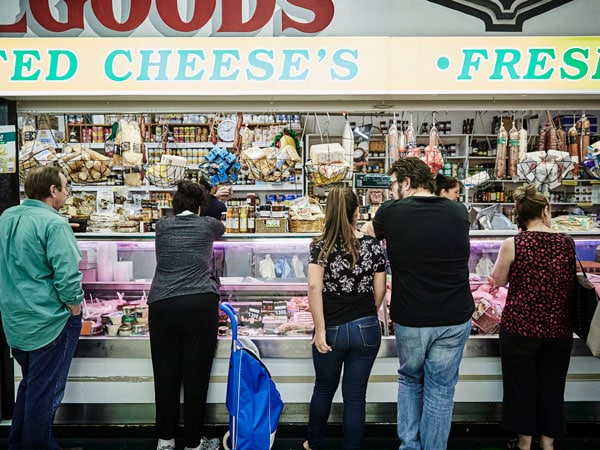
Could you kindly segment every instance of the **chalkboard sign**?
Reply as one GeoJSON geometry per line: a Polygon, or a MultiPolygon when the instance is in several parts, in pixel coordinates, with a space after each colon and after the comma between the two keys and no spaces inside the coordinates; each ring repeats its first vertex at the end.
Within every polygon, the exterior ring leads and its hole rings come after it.
{"type": "Polygon", "coordinates": [[[18,205],[20,203],[19,186],[19,181],[17,172],[10,174],[0,174],[0,214],[6,209],[12,206],[18,205]]]}
{"type": "Polygon", "coordinates": [[[377,174],[359,173],[354,173],[354,188],[389,188],[390,180],[390,175],[377,174]]]}

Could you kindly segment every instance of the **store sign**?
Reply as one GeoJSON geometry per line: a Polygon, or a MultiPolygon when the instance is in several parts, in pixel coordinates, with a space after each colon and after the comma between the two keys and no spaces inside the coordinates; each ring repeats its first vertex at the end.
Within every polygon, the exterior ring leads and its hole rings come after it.
{"type": "Polygon", "coordinates": [[[0,13],[0,36],[25,35],[32,29],[37,30],[35,34],[39,36],[51,36],[79,33],[90,26],[98,35],[115,36],[136,31],[148,18],[158,31],[165,31],[168,36],[170,31],[183,34],[195,33],[207,27],[212,27],[217,23],[211,34],[218,36],[232,33],[249,36],[269,25],[277,28],[274,34],[276,35],[287,30],[295,30],[302,33],[319,33],[331,23],[334,13],[333,0],[288,0],[284,2],[271,0],[195,0],[191,6],[190,10],[181,8],[181,2],[174,0],[132,0],[125,2],[117,9],[112,0],[64,0],[58,3],[45,0],[33,0],[17,2],[18,11],[10,18],[10,3],[17,0],[3,0],[3,9],[0,13]],[[191,14],[190,19],[186,18],[187,13],[191,14]]]}
{"type": "Polygon", "coordinates": [[[16,130],[14,124],[9,126],[0,126],[0,174],[15,173],[16,171],[16,130]]]}
{"type": "Polygon", "coordinates": [[[600,92],[600,37],[517,37],[508,41],[503,38],[481,38],[474,41],[462,38],[364,38],[305,38],[256,38],[249,40],[230,38],[165,38],[155,39],[129,38],[126,42],[117,38],[42,38],[4,39],[0,41],[0,96],[12,96],[69,94],[104,95],[261,95],[280,96],[300,94],[352,94],[403,95],[476,93],[503,94],[530,92],[554,94],[600,92]]]}

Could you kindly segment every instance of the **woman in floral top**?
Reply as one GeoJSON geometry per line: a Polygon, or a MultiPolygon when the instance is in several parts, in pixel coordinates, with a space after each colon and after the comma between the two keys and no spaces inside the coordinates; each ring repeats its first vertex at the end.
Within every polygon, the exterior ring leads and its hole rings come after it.
{"type": "Polygon", "coordinates": [[[303,444],[304,449],[318,450],[323,448],[326,427],[333,397],[338,387],[343,366],[344,374],[342,381],[344,450],[359,449],[363,439],[367,382],[381,343],[381,331],[377,313],[384,297],[386,286],[385,260],[382,248],[377,240],[357,231],[358,209],[358,198],[350,187],[333,187],[328,196],[324,232],[311,243],[308,270],[308,296],[315,327],[312,343],[313,361],[316,377],[310,408],[307,439],[303,444]]]}
{"type": "Polygon", "coordinates": [[[566,235],[551,229],[551,212],[548,199],[531,184],[515,189],[516,210],[522,231],[513,237],[507,238],[502,245],[492,275],[493,282],[500,287],[509,284],[506,305],[501,318],[499,338],[503,378],[503,426],[519,435],[518,440],[509,443],[509,448],[525,450],[532,448],[532,434],[541,434],[540,449],[545,450],[554,450],[554,439],[564,434],[564,397],[565,383],[573,341],[573,333],[569,310],[569,301],[574,289],[575,254],[572,240],[566,235]]]}

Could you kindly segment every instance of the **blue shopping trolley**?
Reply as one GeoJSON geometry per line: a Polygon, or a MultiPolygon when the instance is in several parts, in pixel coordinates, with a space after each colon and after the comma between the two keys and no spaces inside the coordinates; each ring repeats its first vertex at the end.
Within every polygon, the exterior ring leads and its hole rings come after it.
{"type": "Polygon", "coordinates": [[[256,347],[250,340],[238,339],[237,331],[238,323],[235,311],[232,305],[228,303],[222,303],[219,308],[225,312],[231,321],[232,335],[232,343],[226,397],[226,406],[229,413],[229,429],[223,439],[223,447],[227,450],[270,450],[274,442],[276,430],[283,407],[283,402],[267,368],[261,360],[256,347]]]}

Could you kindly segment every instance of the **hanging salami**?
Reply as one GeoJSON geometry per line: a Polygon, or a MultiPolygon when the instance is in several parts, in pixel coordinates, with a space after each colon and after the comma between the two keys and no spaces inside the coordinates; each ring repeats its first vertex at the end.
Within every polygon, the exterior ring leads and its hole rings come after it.
{"type": "Polygon", "coordinates": [[[517,169],[519,157],[519,132],[516,127],[513,120],[512,127],[508,133],[508,175],[511,177],[517,177],[517,169]]]}
{"type": "Polygon", "coordinates": [[[521,124],[521,128],[519,130],[519,160],[521,160],[527,152],[528,135],[527,130],[524,129],[523,124],[521,124]]]}
{"type": "Polygon", "coordinates": [[[546,149],[546,144],[547,132],[545,128],[544,127],[540,127],[540,131],[539,132],[537,145],[538,151],[545,151],[546,149]]]}
{"type": "Polygon", "coordinates": [[[578,138],[578,134],[577,130],[573,124],[568,131],[567,136],[567,148],[572,160],[574,164],[573,170],[572,172],[575,177],[578,177],[579,173],[579,155],[578,138]]]}
{"type": "Polygon", "coordinates": [[[395,118],[388,131],[388,141],[389,161],[392,165],[399,157],[398,146],[398,131],[395,118]]]}
{"type": "Polygon", "coordinates": [[[508,134],[502,123],[501,124],[497,136],[497,143],[496,166],[496,177],[499,179],[504,179],[506,175],[506,166],[507,148],[508,134]]]}

